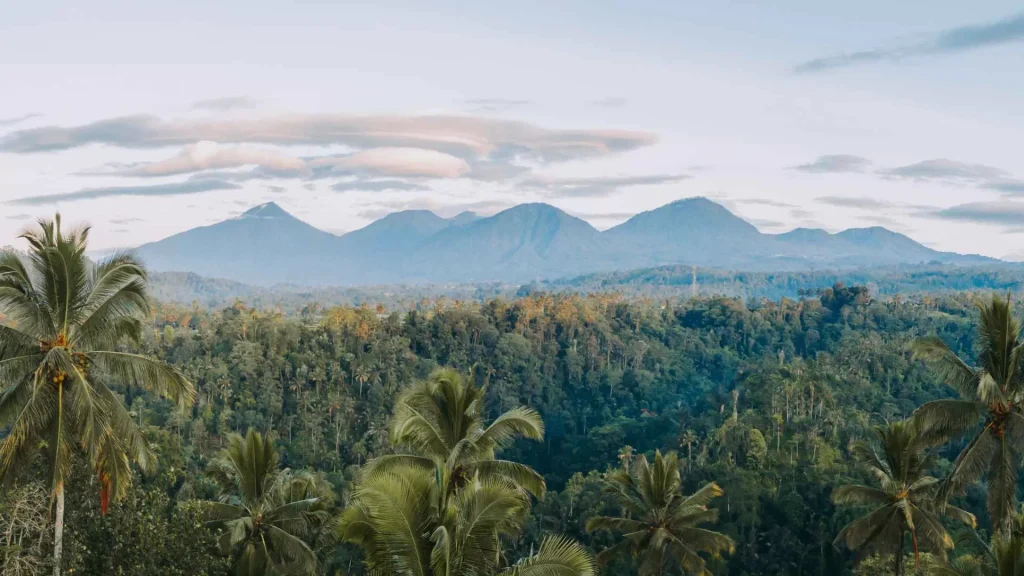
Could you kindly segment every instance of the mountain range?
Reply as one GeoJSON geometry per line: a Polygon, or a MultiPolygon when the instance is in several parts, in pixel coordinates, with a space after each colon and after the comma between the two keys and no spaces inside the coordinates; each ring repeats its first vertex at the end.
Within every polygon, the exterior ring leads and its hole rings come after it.
{"type": "Polygon", "coordinates": [[[521,204],[485,218],[468,212],[446,219],[426,210],[409,210],[390,214],[361,229],[339,236],[317,229],[272,203],[259,205],[234,218],[208,226],[192,229],[137,248],[149,268],[158,271],[184,271],[259,285],[290,284],[307,286],[495,282],[519,283],[584,274],[672,264],[693,265],[727,270],[794,271],[935,263],[968,265],[995,261],[990,258],[936,251],[882,227],[852,229],[834,234],[818,229],[798,229],[782,234],[767,234],[707,198],[687,198],[637,215],[610,229],[601,232],[585,221],[547,204],[521,204]]]}

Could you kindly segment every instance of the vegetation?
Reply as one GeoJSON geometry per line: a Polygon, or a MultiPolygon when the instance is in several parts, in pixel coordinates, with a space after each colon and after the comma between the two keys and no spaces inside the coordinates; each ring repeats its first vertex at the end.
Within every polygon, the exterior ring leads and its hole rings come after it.
{"type": "Polygon", "coordinates": [[[576,574],[699,573],[756,575],[1015,573],[1022,530],[1018,506],[1019,303],[967,292],[881,298],[865,285],[806,289],[798,299],[655,298],[524,291],[520,296],[330,307],[306,306],[291,314],[274,306],[149,304],[145,270],[127,254],[93,265],[84,258],[85,231],[63,232],[56,221],[29,235],[30,253],[0,259],[0,453],[5,486],[0,494],[0,560],[5,574],[375,574],[576,574]],[[53,557],[56,536],[62,536],[62,554],[53,557]],[[57,527],[65,501],[64,535],[57,527]]]}
{"type": "Polygon", "coordinates": [[[145,469],[153,456],[137,425],[107,385],[140,386],[171,397],[182,407],[191,401],[194,389],[179,371],[159,361],[117,349],[121,340],[138,340],[150,308],[145,293],[146,274],[140,263],[128,254],[117,255],[92,268],[85,257],[89,228],[62,232],[59,214],[54,221],[40,221],[38,230],[25,232],[22,237],[31,246],[27,261],[11,253],[0,254],[0,306],[10,321],[0,327],[0,380],[5,384],[0,399],[0,424],[10,427],[0,447],[0,479],[12,479],[28,467],[39,443],[46,441],[46,481],[56,501],[53,547],[54,575],[60,574],[63,538],[64,490],[76,452],[82,452],[89,465],[96,470],[101,487],[101,507],[105,514],[110,496],[122,497],[131,478],[129,459],[145,469]]]}

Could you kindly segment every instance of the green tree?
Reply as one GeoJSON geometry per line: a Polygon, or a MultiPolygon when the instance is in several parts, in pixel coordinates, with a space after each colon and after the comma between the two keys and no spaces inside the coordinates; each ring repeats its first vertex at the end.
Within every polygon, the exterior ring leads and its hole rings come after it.
{"type": "Polygon", "coordinates": [[[498,573],[508,576],[542,576],[553,574],[572,576],[590,576],[596,573],[592,556],[579,544],[561,537],[548,537],[542,542],[538,553],[510,566],[505,566],[502,540],[519,534],[530,506],[529,494],[509,479],[501,476],[482,477],[478,474],[448,498],[438,515],[435,503],[442,500],[442,488],[436,475],[420,467],[399,466],[369,471],[360,480],[353,493],[351,502],[339,520],[339,536],[363,549],[366,564],[371,573],[417,576],[491,575],[498,573]]]}
{"type": "MultiPolygon", "coordinates": [[[[914,429],[912,422],[902,421],[875,428],[876,442],[856,441],[852,448],[854,456],[867,467],[870,474],[879,484],[878,488],[861,485],[844,485],[833,491],[833,501],[840,505],[872,506],[871,511],[847,524],[836,537],[835,544],[844,543],[849,549],[895,557],[895,573],[899,576],[904,574],[904,536],[910,532],[916,567],[920,565],[919,551],[922,546],[933,553],[944,557],[946,551],[953,548],[953,540],[936,514],[932,505],[940,479],[927,475],[934,458],[924,452],[925,445],[914,429]]],[[[973,527],[975,523],[974,516],[953,506],[946,506],[946,514],[973,527]]]]}
{"type": "Polygon", "coordinates": [[[192,386],[179,371],[160,361],[124,351],[118,346],[126,340],[138,341],[150,309],[146,291],[147,274],[141,263],[130,254],[118,254],[94,266],[86,257],[89,228],[63,231],[59,214],[53,221],[40,220],[38,229],[21,234],[31,248],[25,259],[12,251],[0,253],[0,312],[7,316],[6,324],[0,325],[0,384],[6,386],[0,396],[0,425],[10,429],[0,448],[0,478],[8,482],[27,469],[41,442],[45,442],[46,478],[56,504],[54,531],[54,575],[61,572],[66,482],[76,455],[82,455],[99,476],[101,487],[101,507],[104,513],[110,497],[123,497],[131,480],[130,461],[147,470],[154,457],[142,433],[109,385],[139,386],[168,396],[183,406],[191,402],[194,394],[192,386]]]}
{"type": "Polygon", "coordinates": [[[206,473],[220,488],[219,502],[206,502],[210,526],[220,530],[219,543],[222,554],[230,556],[236,574],[252,576],[274,573],[311,573],[317,565],[316,555],[304,539],[309,536],[315,523],[309,514],[317,512],[318,498],[310,497],[309,479],[293,475],[278,467],[278,456],[272,442],[251,428],[246,437],[232,435],[220,457],[212,462],[206,473]]]}
{"type": "Polygon", "coordinates": [[[440,490],[436,509],[443,510],[449,498],[476,476],[485,479],[495,477],[507,478],[520,487],[537,496],[544,495],[545,478],[531,468],[517,462],[497,459],[496,454],[500,449],[508,447],[518,436],[540,441],[543,437],[543,423],[536,411],[523,407],[512,408],[487,425],[483,416],[483,389],[466,383],[458,372],[448,369],[440,369],[407,390],[398,400],[391,426],[391,439],[394,444],[408,449],[408,453],[381,456],[367,464],[370,470],[385,469],[398,465],[418,467],[437,477],[440,490]]]}
{"type": "Polygon", "coordinates": [[[661,575],[666,567],[673,568],[677,566],[687,572],[710,576],[705,559],[698,553],[705,552],[717,558],[723,551],[732,552],[735,546],[731,538],[699,526],[717,521],[719,510],[706,507],[715,498],[724,494],[717,484],[709,483],[692,495],[682,495],[678,456],[674,451],[663,455],[658,450],[651,465],[643,454],[635,460],[635,475],[621,468],[608,475],[609,492],[624,511],[624,517],[596,516],[587,521],[587,532],[602,530],[623,534],[623,540],[600,553],[597,558],[602,564],[626,550],[640,557],[639,575],[661,575]]]}
{"type": "Polygon", "coordinates": [[[913,417],[922,438],[927,442],[939,444],[978,430],[957,458],[942,488],[941,495],[944,500],[982,478],[987,478],[987,507],[996,531],[1008,528],[1017,506],[1017,481],[1024,441],[1024,382],[1019,367],[1024,350],[1020,332],[1020,321],[1014,316],[1010,300],[994,295],[990,302],[977,302],[979,318],[976,352],[977,368],[960,359],[939,337],[919,339],[913,346],[915,355],[932,365],[942,380],[959,392],[961,399],[938,400],[926,403],[915,412],[913,417]],[[979,431],[977,426],[984,418],[984,424],[979,431]]]}

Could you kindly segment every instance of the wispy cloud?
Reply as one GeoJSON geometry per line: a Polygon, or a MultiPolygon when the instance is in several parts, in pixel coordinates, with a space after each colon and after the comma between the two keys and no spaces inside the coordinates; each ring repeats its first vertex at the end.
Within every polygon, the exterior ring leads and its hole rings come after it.
{"type": "Polygon", "coordinates": [[[797,73],[817,73],[862,64],[902,60],[906,58],[950,54],[1010,43],[1024,41],[1024,13],[985,24],[960,26],[942,31],[918,43],[893,46],[854,52],[810,60],[800,64],[793,69],[797,73]]]}
{"type": "Polygon", "coordinates": [[[560,178],[556,177],[538,177],[525,180],[520,184],[522,188],[539,190],[551,197],[595,197],[608,196],[625,187],[657,185],[676,183],[691,178],[687,175],[644,175],[642,176],[603,177],[560,178]]]}
{"type": "Polygon", "coordinates": [[[1024,180],[1014,179],[995,179],[984,184],[983,188],[1000,192],[1010,195],[1024,195],[1024,180]]]}
{"type": "Polygon", "coordinates": [[[222,190],[240,189],[239,184],[217,180],[196,180],[183,182],[145,186],[133,186],[94,188],[84,189],[68,193],[25,197],[7,201],[8,205],[45,205],[60,202],[66,202],[110,197],[133,196],[176,196],[222,190]]]}
{"type": "Polygon", "coordinates": [[[135,149],[188,145],[202,141],[214,141],[223,144],[342,145],[361,150],[384,147],[429,149],[463,158],[500,160],[508,164],[516,160],[546,163],[597,157],[633,150],[654,144],[658,139],[653,133],[626,130],[584,129],[550,129],[523,122],[468,116],[353,116],[330,114],[303,114],[260,119],[191,119],[166,121],[154,116],[131,116],[108,119],[73,127],[51,126],[15,131],[0,138],[0,151],[23,154],[71,149],[92,144],[100,144],[135,149]]]}
{"type": "Polygon", "coordinates": [[[963,204],[944,209],[938,210],[926,215],[941,219],[982,224],[991,224],[1010,227],[1024,226],[1024,203],[1005,201],[996,201],[994,202],[976,202],[963,204]]]}
{"type": "Polygon", "coordinates": [[[27,214],[22,213],[20,214],[10,215],[5,217],[6,220],[19,221],[28,220],[33,218],[33,215],[27,214]]]}
{"type": "Polygon", "coordinates": [[[96,171],[88,174],[103,175],[114,174],[126,176],[151,177],[160,177],[185,174],[209,170],[238,168],[246,166],[258,166],[266,172],[283,175],[298,175],[307,170],[306,164],[302,159],[290,156],[274,150],[247,145],[223,146],[215,142],[203,141],[185,147],[175,155],[164,160],[129,165],[125,166],[117,165],[108,170],[96,171]]]}
{"type": "Polygon", "coordinates": [[[339,182],[331,185],[330,189],[336,192],[363,191],[375,192],[382,191],[429,191],[430,187],[422,184],[396,179],[382,179],[380,180],[358,180],[339,182]]]}
{"type": "Polygon", "coordinates": [[[383,176],[404,177],[457,178],[471,173],[471,166],[466,160],[446,153],[428,149],[404,147],[385,147],[365,150],[342,156],[323,157],[312,160],[308,163],[314,170],[327,169],[336,174],[362,173],[383,176]]]}
{"type": "Polygon", "coordinates": [[[489,216],[513,206],[514,203],[501,200],[494,200],[460,203],[441,203],[429,198],[421,198],[410,201],[382,202],[366,207],[356,215],[365,219],[376,220],[395,212],[407,210],[428,210],[444,218],[452,218],[467,211],[480,215],[489,216]]]}
{"type": "Polygon", "coordinates": [[[860,156],[844,154],[838,154],[834,155],[824,155],[809,163],[791,167],[795,170],[808,173],[858,173],[866,171],[871,165],[871,161],[860,156]]]}
{"type": "Polygon", "coordinates": [[[880,170],[879,175],[889,178],[937,182],[958,185],[980,184],[995,180],[1001,180],[1008,177],[1008,173],[1001,169],[981,164],[975,164],[945,159],[933,159],[898,167],[880,170]]]}
{"type": "Polygon", "coordinates": [[[30,113],[19,116],[7,118],[0,118],[0,127],[4,127],[11,126],[24,122],[31,119],[43,116],[41,113],[30,113]]]}
{"type": "Polygon", "coordinates": [[[235,96],[233,97],[225,97],[201,100],[192,103],[192,109],[220,112],[224,112],[236,109],[254,108],[258,103],[250,98],[242,96],[235,96]]]}
{"type": "Polygon", "coordinates": [[[136,217],[128,217],[126,218],[118,218],[110,219],[109,222],[116,225],[121,225],[131,223],[141,222],[144,221],[142,218],[136,217]]]}
{"type": "Polygon", "coordinates": [[[792,204],[772,199],[758,198],[740,198],[730,200],[736,204],[759,205],[780,208],[792,208],[796,207],[792,204]]]}

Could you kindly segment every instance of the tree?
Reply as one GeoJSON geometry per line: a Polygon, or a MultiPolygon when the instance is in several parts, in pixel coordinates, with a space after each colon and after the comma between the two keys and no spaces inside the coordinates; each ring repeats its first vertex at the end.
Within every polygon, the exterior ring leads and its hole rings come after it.
{"type": "MultiPolygon", "coordinates": [[[[852,448],[855,458],[866,466],[870,474],[879,483],[879,488],[860,485],[843,485],[832,492],[835,504],[873,506],[871,511],[847,524],[836,537],[835,544],[844,543],[849,549],[895,556],[895,573],[900,576],[904,575],[903,556],[905,534],[910,532],[916,567],[920,565],[919,552],[921,545],[933,553],[944,557],[946,551],[953,548],[953,541],[932,506],[939,480],[928,475],[928,470],[933,462],[932,456],[924,452],[925,444],[917,434],[911,422],[902,421],[875,428],[876,442],[856,441],[852,448]]],[[[975,522],[974,516],[953,506],[946,506],[945,514],[973,527],[975,522]]]]}
{"type": "Polygon", "coordinates": [[[919,339],[913,346],[915,355],[932,365],[942,380],[959,392],[961,399],[936,400],[922,405],[912,416],[925,442],[940,444],[974,431],[984,418],[984,424],[958,456],[942,487],[941,496],[944,500],[983,477],[987,479],[987,507],[996,531],[1008,528],[1017,505],[1016,486],[1021,460],[1021,448],[1024,444],[1024,380],[1020,373],[1020,363],[1024,350],[1020,335],[1020,322],[1014,317],[1010,300],[994,295],[990,302],[977,302],[979,321],[976,348],[977,367],[973,367],[959,357],[938,337],[919,339]]]}
{"type": "Polygon", "coordinates": [[[724,551],[731,553],[736,545],[728,536],[700,527],[700,525],[717,521],[718,510],[706,507],[712,500],[724,493],[716,483],[709,483],[692,495],[682,495],[678,456],[674,451],[664,454],[657,450],[652,466],[643,454],[635,460],[635,476],[620,468],[608,475],[608,490],[617,504],[625,511],[624,517],[595,516],[587,522],[587,531],[592,532],[601,530],[623,534],[623,540],[598,554],[598,559],[602,564],[623,551],[630,551],[634,557],[640,556],[639,575],[661,575],[665,568],[679,567],[686,572],[710,576],[705,560],[699,553],[707,553],[716,558],[724,551]]]}
{"type": "Polygon", "coordinates": [[[437,477],[440,493],[436,504],[438,510],[443,510],[448,499],[477,476],[484,479],[499,477],[508,479],[531,494],[539,496],[545,492],[545,478],[531,468],[517,462],[497,459],[496,454],[500,449],[508,447],[518,436],[540,441],[543,437],[543,423],[536,411],[523,407],[512,408],[486,426],[483,416],[483,389],[466,383],[457,371],[440,368],[427,379],[409,388],[398,400],[391,426],[391,439],[393,444],[409,449],[409,453],[382,456],[368,463],[368,470],[385,469],[398,465],[418,467],[437,477]]]}
{"type": "Polygon", "coordinates": [[[316,555],[304,540],[311,532],[312,522],[309,514],[316,512],[317,497],[310,498],[310,479],[296,476],[278,468],[278,456],[272,442],[251,428],[246,437],[232,435],[220,458],[212,462],[207,473],[220,489],[219,502],[207,502],[210,526],[221,531],[219,538],[221,553],[231,557],[236,574],[253,576],[271,573],[308,573],[317,567],[316,555]]]}
{"type": "Polygon", "coordinates": [[[93,266],[86,257],[89,227],[64,232],[59,214],[53,221],[40,220],[38,229],[21,234],[31,248],[25,259],[11,251],[0,254],[0,311],[7,316],[7,323],[0,326],[0,384],[6,385],[0,396],[0,426],[11,428],[0,449],[0,478],[7,482],[26,470],[41,441],[46,441],[46,476],[56,505],[54,535],[54,574],[60,574],[63,538],[65,487],[76,454],[82,454],[101,480],[101,509],[105,514],[109,499],[123,496],[131,479],[130,461],[147,470],[153,457],[145,438],[109,385],[138,386],[170,397],[181,406],[191,403],[194,393],[192,386],[179,371],[160,361],[124,351],[119,346],[124,340],[138,341],[150,309],[146,291],[146,270],[134,256],[123,252],[93,266]]]}
{"type": "Polygon", "coordinates": [[[543,576],[549,574],[563,574],[567,576],[591,576],[596,573],[592,556],[580,544],[557,536],[546,538],[541,544],[539,552],[511,566],[504,566],[502,539],[515,536],[520,532],[530,505],[529,494],[507,478],[499,476],[481,477],[479,473],[444,503],[439,515],[436,509],[437,502],[444,500],[437,476],[420,467],[398,465],[369,471],[359,482],[352,495],[352,502],[340,517],[338,533],[341,538],[357,545],[363,550],[367,567],[371,573],[410,576],[454,576],[464,574],[486,576],[498,573],[505,576],[543,576]]]}

